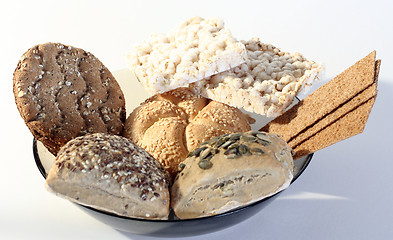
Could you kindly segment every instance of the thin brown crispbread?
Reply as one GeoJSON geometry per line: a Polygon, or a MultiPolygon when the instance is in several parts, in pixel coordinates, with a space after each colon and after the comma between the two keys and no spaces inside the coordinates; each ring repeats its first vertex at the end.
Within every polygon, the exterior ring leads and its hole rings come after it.
{"type": "Polygon", "coordinates": [[[274,132],[280,135],[284,140],[288,142],[300,133],[305,129],[335,110],[354,97],[359,93],[374,83],[375,69],[375,60],[376,52],[374,51],[367,56],[321,87],[294,106],[285,113],[271,122],[260,130],[265,131],[274,132]]]}
{"type": "Polygon", "coordinates": [[[303,131],[294,137],[289,140],[289,145],[293,148],[300,144],[304,140],[309,138],[316,134],[320,130],[327,127],[331,123],[339,119],[349,112],[355,109],[366,102],[371,98],[375,96],[377,92],[377,85],[378,84],[374,83],[349,101],[337,109],[336,109],[326,116],[319,121],[312,125],[304,131],[303,131]]]}
{"type": "Polygon", "coordinates": [[[363,131],[368,118],[370,112],[375,101],[376,95],[358,107],[351,111],[341,118],[329,125],[328,127],[321,130],[313,136],[300,144],[293,149],[296,153],[293,159],[297,159],[301,157],[315,152],[331,145],[335,143],[343,140],[360,133],[363,131]]]}
{"type": "Polygon", "coordinates": [[[381,61],[379,60],[375,61],[375,51],[367,56],[307,97],[281,116],[270,123],[260,130],[276,133],[283,137],[296,152],[295,159],[322,149],[335,143],[360,133],[363,131],[377,94],[377,82],[381,61]],[[344,86],[349,86],[350,89],[341,94],[338,90],[344,86]],[[357,92],[353,92],[352,89],[357,89],[357,92]]]}
{"type": "Polygon", "coordinates": [[[377,60],[376,63],[375,68],[374,83],[368,87],[346,103],[341,106],[333,111],[325,117],[297,135],[290,140],[289,145],[293,148],[295,148],[307,139],[311,137],[315,134],[320,130],[327,127],[328,125],[342,117],[346,114],[360,106],[368,101],[372,98],[376,96],[377,92],[377,82],[381,60],[377,60]]]}

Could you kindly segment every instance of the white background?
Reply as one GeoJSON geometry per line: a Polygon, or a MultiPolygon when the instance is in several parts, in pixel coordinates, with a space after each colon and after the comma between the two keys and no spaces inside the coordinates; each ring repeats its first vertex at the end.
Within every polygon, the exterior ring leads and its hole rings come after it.
{"type": "Polygon", "coordinates": [[[379,81],[379,94],[364,132],[361,134],[317,152],[305,173],[273,202],[253,217],[235,226],[218,232],[188,239],[393,239],[393,188],[391,182],[393,165],[392,128],[393,78],[393,1],[327,1],[323,3],[315,1],[182,1],[78,1],[14,1],[0,6],[0,38],[1,48],[0,66],[1,114],[0,203],[0,239],[153,239],[149,237],[119,232],[90,217],[68,202],[46,192],[43,186],[44,180],[36,169],[32,153],[32,136],[17,111],[12,92],[12,74],[21,55],[29,48],[36,44],[52,41],[75,46],[93,52],[112,72],[126,67],[124,56],[133,44],[145,39],[153,32],[166,32],[187,18],[197,15],[204,17],[220,17],[238,39],[247,39],[257,36],[264,42],[271,43],[287,51],[297,51],[312,59],[325,65],[327,80],[335,76],[373,50],[377,50],[377,57],[383,59],[379,81]]]}

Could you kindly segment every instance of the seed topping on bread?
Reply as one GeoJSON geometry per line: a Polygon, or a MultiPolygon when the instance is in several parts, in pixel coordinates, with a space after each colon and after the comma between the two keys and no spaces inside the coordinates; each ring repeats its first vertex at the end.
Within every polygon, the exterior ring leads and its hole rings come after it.
{"type": "Polygon", "coordinates": [[[100,180],[108,182],[115,181],[119,184],[120,188],[131,187],[140,189],[140,198],[143,200],[153,200],[160,195],[160,188],[164,185],[168,185],[168,177],[165,171],[157,161],[152,156],[129,140],[120,136],[99,133],[82,136],[70,141],[65,146],[59,153],[55,164],[60,172],[64,167],[73,172],[78,171],[83,173],[90,172],[100,175],[100,180]]]}
{"type": "MultiPolygon", "coordinates": [[[[189,153],[187,157],[195,157],[199,158],[198,166],[202,169],[207,169],[211,168],[213,164],[209,161],[213,158],[213,156],[221,151],[224,151],[224,156],[228,159],[232,159],[239,158],[243,155],[255,155],[260,156],[266,153],[261,147],[248,147],[246,143],[258,143],[265,147],[270,144],[271,144],[271,140],[268,135],[264,132],[256,131],[247,131],[249,132],[226,134],[222,135],[218,137],[215,137],[210,140],[203,143],[197,148],[189,153]]],[[[184,162],[180,163],[178,169],[180,173],[185,167],[184,162]]],[[[280,161],[280,156],[279,154],[275,157],[280,161]]]]}
{"type": "Polygon", "coordinates": [[[43,43],[30,48],[21,58],[14,73],[14,92],[16,104],[21,115],[35,138],[39,140],[49,149],[52,154],[56,155],[61,146],[71,139],[88,133],[107,132],[114,134],[121,134],[125,117],[125,100],[119,85],[109,70],[92,54],[81,49],[58,43],[43,43]]]}

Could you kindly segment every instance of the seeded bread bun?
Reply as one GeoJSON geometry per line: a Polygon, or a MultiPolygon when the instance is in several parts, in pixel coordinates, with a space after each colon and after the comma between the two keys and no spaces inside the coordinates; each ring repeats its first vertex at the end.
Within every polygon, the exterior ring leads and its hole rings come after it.
{"type": "Polygon", "coordinates": [[[95,133],[76,138],[68,142],[59,152],[46,180],[46,188],[57,195],[80,204],[119,215],[128,217],[152,219],[167,219],[169,212],[169,207],[168,174],[152,156],[128,139],[118,136],[102,133],[95,133]]]}
{"type": "Polygon", "coordinates": [[[30,48],[21,58],[14,73],[13,84],[13,90],[17,107],[27,126],[35,138],[42,142],[49,151],[55,155],[64,144],[73,138],[89,133],[104,132],[121,135],[126,116],[124,95],[112,73],[105,67],[101,61],[92,54],[82,49],[58,43],[43,43],[30,48]]]}
{"type": "Polygon", "coordinates": [[[226,134],[213,139],[194,150],[189,155],[179,166],[179,171],[171,190],[171,205],[177,217],[181,219],[197,218],[219,214],[257,201],[272,195],[288,187],[293,177],[293,171],[294,167],[291,148],[277,135],[254,131],[243,133],[226,134]]]}
{"type": "Polygon", "coordinates": [[[186,158],[187,154],[203,142],[220,135],[228,133],[250,131],[250,126],[246,117],[240,110],[215,101],[211,101],[207,99],[196,95],[187,88],[180,88],[161,94],[156,95],[148,99],[133,111],[126,120],[123,135],[142,147],[160,161],[164,168],[168,170],[173,178],[177,173],[178,164],[186,158]]]}

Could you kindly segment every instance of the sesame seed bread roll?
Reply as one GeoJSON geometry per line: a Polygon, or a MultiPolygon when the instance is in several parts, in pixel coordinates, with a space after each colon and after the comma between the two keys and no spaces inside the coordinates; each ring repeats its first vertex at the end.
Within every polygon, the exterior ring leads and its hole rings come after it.
{"type": "Polygon", "coordinates": [[[246,117],[240,110],[218,102],[212,101],[194,94],[187,88],[180,88],[161,94],[155,95],[148,99],[133,111],[126,120],[123,135],[131,140],[143,148],[159,161],[167,171],[171,174],[172,178],[176,177],[178,164],[186,158],[187,154],[203,142],[215,137],[228,133],[249,131],[251,128],[246,117]]]}
{"type": "Polygon", "coordinates": [[[52,193],[76,203],[119,215],[129,217],[149,219],[167,219],[169,212],[169,204],[170,200],[168,188],[168,174],[162,167],[151,155],[128,139],[123,137],[104,133],[95,133],[73,139],[61,148],[47,177],[45,186],[52,193]]]}
{"type": "Polygon", "coordinates": [[[243,133],[226,134],[207,142],[191,152],[188,156],[179,166],[179,172],[171,189],[171,206],[176,216],[182,219],[199,218],[219,214],[250,204],[279,192],[288,187],[293,178],[294,165],[292,156],[293,151],[278,135],[255,131],[243,133]]]}

